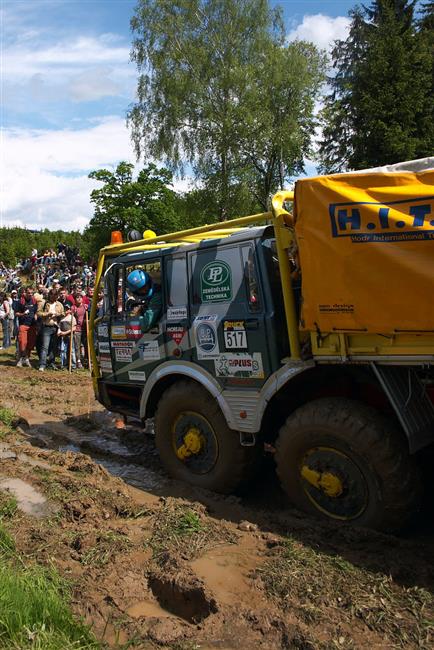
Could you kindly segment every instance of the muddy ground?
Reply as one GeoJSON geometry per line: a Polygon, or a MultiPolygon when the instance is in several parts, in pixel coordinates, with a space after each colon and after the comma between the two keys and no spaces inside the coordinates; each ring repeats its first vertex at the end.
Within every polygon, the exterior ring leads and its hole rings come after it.
{"type": "Polygon", "coordinates": [[[426,514],[399,538],[369,531],[318,523],[289,507],[274,478],[271,457],[266,460],[262,472],[243,495],[224,497],[180,484],[166,477],[154,448],[151,425],[145,432],[139,422],[131,422],[124,431],[115,429],[113,417],[94,401],[89,377],[85,371],[72,375],[62,372],[39,373],[34,369],[16,368],[11,355],[0,353],[0,406],[13,410],[20,418],[17,428],[2,427],[0,441],[0,504],[10,491],[18,497],[19,512],[5,521],[26,561],[53,564],[73,585],[73,610],[90,624],[103,647],[170,648],[176,650],[278,648],[319,649],[346,648],[430,648],[434,641],[434,529],[426,514]]]}

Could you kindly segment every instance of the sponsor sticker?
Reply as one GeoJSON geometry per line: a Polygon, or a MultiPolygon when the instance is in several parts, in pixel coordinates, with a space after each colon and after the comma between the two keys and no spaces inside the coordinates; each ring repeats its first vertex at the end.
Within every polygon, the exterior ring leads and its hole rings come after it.
{"type": "Polygon", "coordinates": [[[99,337],[108,338],[109,334],[108,329],[108,325],[106,324],[100,324],[102,325],[98,325],[97,331],[99,337]]]}
{"type": "Polygon", "coordinates": [[[142,334],[141,328],[139,323],[130,323],[126,325],[126,336],[128,339],[132,339],[136,340],[140,338],[141,338],[142,334]]]}
{"type": "Polygon", "coordinates": [[[167,310],[167,321],[177,321],[187,319],[188,315],[187,314],[187,307],[185,306],[181,306],[177,307],[169,307],[167,310]]]}
{"type": "Polygon", "coordinates": [[[125,326],[112,326],[111,331],[111,337],[114,339],[125,339],[126,337],[126,330],[125,326]]]}
{"type": "Polygon", "coordinates": [[[146,375],[144,371],[130,371],[129,370],[128,375],[130,381],[142,381],[142,382],[146,381],[146,375]]]}
{"type": "Polygon", "coordinates": [[[216,377],[245,377],[261,379],[264,378],[264,374],[262,362],[262,357],[260,353],[255,353],[251,355],[242,353],[236,354],[226,353],[228,354],[221,354],[218,358],[214,360],[216,377]]]}
{"type": "Polygon", "coordinates": [[[170,339],[171,339],[175,342],[177,346],[179,346],[186,332],[186,328],[179,324],[174,324],[172,325],[167,325],[166,331],[170,339]]]}
{"type": "Polygon", "coordinates": [[[247,335],[245,329],[245,324],[243,320],[238,321],[224,321],[224,341],[226,350],[239,349],[247,349],[247,335]]]}
{"type": "Polygon", "coordinates": [[[198,360],[207,359],[216,359],[219,353],[219,347],[216,326],[214,322],[198,321],[200,322],[195,322],[195,337],[197,354],[198,360]]]}
{"type": "Polygon", "coordinates": [[[118,347],[120,348],[115,348],[115,357],[116,361],[123,363],[131,363],[132,361],[132,347],[118,347]]]}
{"type": "Polygon", "coordinates": [[[205,265],[202,270],[200,276],[200,294],[202,303],[221,302],[232,300],[232,276],[230,267],[226,262],[215,260],[205,265]]]}
{"type": "Polygon", "coordinates": [[[156,360],[160,360],[160,355],[159,344],[157,340],[152,340],[150,341],[144,341],[138,345],[139,354],[140,358],[146,361],[156,360]]]}
{"type": "Polygon", "coordinates": [[[133,348],[133,343],[129,341],[121,340],[117,341],[113,341],[111,345],[113,349],[122,348],[133,348]]]}
{"type": "Polygon", "coordinates": [[[217,314],[201,314],[197,316],[196,316],[194,320],[195,324],[196,323],[204,321],[209,322],[214,322],[217,320],[218,316],[217,314]]]}
{"type": "Polygon", "coordinates": [[[99,365],[102,372],[108,372],[112,373],[113,371],[111,357],[112,356],[103,354],[101,356],[100,354],[99,365]]]}
{"type": "Polygon", "coordinates": [[[98,344],[98,350],[100,354],[110,354],[110,345],[108,341],[99,341],[98,344]]]}

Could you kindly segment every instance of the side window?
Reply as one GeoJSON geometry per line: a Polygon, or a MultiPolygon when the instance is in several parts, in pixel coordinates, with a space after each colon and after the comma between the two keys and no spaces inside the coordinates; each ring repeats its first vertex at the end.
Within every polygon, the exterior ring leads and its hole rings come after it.
{"type": "Polygon", "coordinates": [[[192,298],[195,305],[207,305],[232,302],[234,300],[245,301],[243,277],[240,249],[237,245],[236,247],[209,249],[192,254],[191,258],[193,281],[193,287],[192,298]]]}
{"type": "Polygon", "coordinates": [[[123,266],[119,264],[115,264],[112,268],[109,268],[105,276],[104,283],[104,314],[115,314],[123,310],[122,299],[123,271],[123,266]]]}
{"type": "Polygon", "coordinates": [[[134,301],[135,295],[126,281],[130,273],[136,270],[142,270],[148,274],[152,279],[153,284],[157,285],[161,285],[161,264],[160,260],[146,260],[146,262],[141,262],[130,264],[125,266],[125,290],[120,292],[119,299],[122,305],[122,297],[124,301],[121,311],[125,309],[125,305],[129,300],[134,301]]]}
{"type": "Polygon", "coordinates": [[[166,270],[165,274],[166,278],[167,298],[167,307],[175,307],[186,306],[188,303],[188,291],[187,280],[186,257],[180,258],[170,258],[166,259],[166,270]]]}
{"type": "Polygon", "coordinates": [[[246,288],[247,298],[249,310],[253,312],[257,312],[261,310],[260,292],[253,247],[250,245],[242,247],[241,251],[242,257],[244,276],[244,280],[246,288]]]}

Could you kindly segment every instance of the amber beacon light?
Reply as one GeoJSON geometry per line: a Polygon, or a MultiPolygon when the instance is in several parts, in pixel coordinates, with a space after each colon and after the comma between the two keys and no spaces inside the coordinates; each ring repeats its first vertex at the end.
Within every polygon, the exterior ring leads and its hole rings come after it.
{"type": "Polygon", "coordinates": [[[111,234],[111,244],[119,244],[123,243],[122,231],[112,231],[111,234]]]}

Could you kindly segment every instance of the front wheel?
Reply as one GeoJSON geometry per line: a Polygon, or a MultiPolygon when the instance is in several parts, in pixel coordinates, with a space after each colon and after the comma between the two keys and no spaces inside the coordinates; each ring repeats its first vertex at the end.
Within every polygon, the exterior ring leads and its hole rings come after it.
{"type": "Polygon", "coordinates": [[[293,503],[303,511],[339,522],[346,522],[378,529],[392,531],[402,527],[419,507],[421,491],[419,473],[413,460],[409,455],[405,443],[387,421],[371,408],[352,400],[334,398],[317,400],[301,407],[290,416],[280,430],[276,454],[277,472],[283,488],[293,503]]]}
{"type": "Polygon", "coordinates": [[[215,399],[194,382],[181,381],[168,388],[159,401],[155,419],[156,445],[165,468],[172,477],[200,487],[223,493],[229,493],[235,490],[248,476],[255,460],[257,452],[255,447],[241,447],[238,433],[228,428],[224,417],[215,399]]]}

